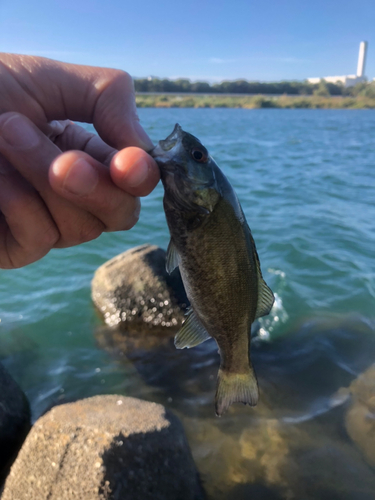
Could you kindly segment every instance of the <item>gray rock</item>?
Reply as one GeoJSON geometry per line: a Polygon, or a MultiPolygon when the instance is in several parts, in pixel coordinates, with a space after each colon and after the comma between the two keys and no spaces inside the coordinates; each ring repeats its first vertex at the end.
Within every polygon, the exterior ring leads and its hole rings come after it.
{"type": "Polygon", "coordinates": [[[99,267],[94,276],[92,283],[92,299],[97,308],[103,316],[106,323],[109,327],[118,326],[122,327],[129,332],[143,330],[148,330],[173,333],[177,331],[182,323],[188,302],[178,269],[169,276],[165,269],[166,252],[159,247],[146,244],[127,251],[115,257],[99,267]]]}
{"type": "Polygon", "coordinates": [[[26,397],[18,385],[0,363],[0,486],[3,481],[7,473],[12,462],[15,458],[30,428],[30,408],[26,397]]]}
{"type": "Polygon", "coordinates": [[[183,429],[178,419],[161,405],[121,396],[110,395],[94,397],[76,402],[55,407],[36,422],[18,456],[6,481],[2,500],[24,500],[28,499],[49,500],[93,500],[97,499],[146,500],[201,500],[204,496],[183,429]]]}

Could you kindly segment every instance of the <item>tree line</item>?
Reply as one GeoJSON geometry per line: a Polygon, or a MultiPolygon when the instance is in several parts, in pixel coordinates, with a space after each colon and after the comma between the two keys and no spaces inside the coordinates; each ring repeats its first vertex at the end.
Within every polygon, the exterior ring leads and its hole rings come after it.
{"type": "Polygon", "coordinates": [[[226,81],[211,84],[207,82],[192,82],[188,79],[178,79],[174,80],[154,78],[134,79],[135,88],[136,92],[195,93],[234,94],[266,94],[283,95],[281,94],[296,95],[341,96],[351,96],[353,97],[361,95],[368,97],[375,97],[375,82],[364,82],[351,87],[345,88],[341,83],[329,83],[323,80],[316,84],[312,84],[307,81],[260,82],[243,80],[226,81]]]}

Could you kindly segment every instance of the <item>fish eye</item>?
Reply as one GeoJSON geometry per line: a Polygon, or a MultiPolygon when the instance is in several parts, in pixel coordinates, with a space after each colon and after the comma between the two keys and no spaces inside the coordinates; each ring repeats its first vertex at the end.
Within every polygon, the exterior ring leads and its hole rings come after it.
{"type": "Polygon", "coordinates": [[[193,150],[192,148],[191,154],[194,160],[200,163],[204,163],[207,162],[208,158],[206,153],[200,149],[196,148],[194,148],[193,150]]]}

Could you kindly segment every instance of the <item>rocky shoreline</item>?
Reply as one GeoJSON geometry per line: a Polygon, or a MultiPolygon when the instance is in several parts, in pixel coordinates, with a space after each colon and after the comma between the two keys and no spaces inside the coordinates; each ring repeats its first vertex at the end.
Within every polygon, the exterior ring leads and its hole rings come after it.
{"type": "MultiPolygon", "coordinates": [[[[102,500],[111,498],[150,500],[160,499],[203,500],[205,496],[181,422],[174,414],[161,405],[119,395],[101,395],[54,407],[30,426],[30,407],[25,395],[4,368],[0,365],[0,485],[5,480],[1,500],[46,499],[73,499],[102,500]]],[[[165,251],[155,246],[143,245],[118,256],[100,267],[95,274],[92,285],[92,296],[95,305],[110,329],[123,332],[119,336],[129,340],[133,350],[143,332],[141,341],[170,339],[181,325],[188,302],[179,274],[170,277],[165,270],[165,251]]]]}
{"type": "MultiPolygon", "coordinates": [[[[329,498],[373,500],[375,488],[375,365],[370,366],[345,388],[335,387],[335,373],[329,381],[329,410],[321,415],[295,424],[280,417],[293,399],[293,391],[300,395],[304,384],[292,386],[288,375],[279,386],[280,376],[276,366],[274,372],[267,370],[267,383],[261,379],[263,394],[255,413],[241,407],[231,408],[223,419],[219,420],[212,416],[197,419],[194,412],[173,413],[162,405],[120,395],[101,395],[56,406],[42,416],[31,426],[29,404],[21,389],[0,363],[0,495],[2,500],[114,499],[161,500],[184,500],[248,498],[273,500],[305,498],[329,498]],[[238,433],[227,431],[236,428],[238,433]]],[[[108,350],[114,347],[128,354],[138,350],[169,349],[172,338],[183,320],[187,302],[179,275],[169,277],[165,271],[165,251],[155,246],[143,245],[111,259],[96,271],[92,284],[92,295],[94,303],[105,323],[97,338],[99,345],[108,350]]],[[[285,340],[269,354],[281,360],[301,350],[303,337],[295,341],[285,340]]],[[[305,368],[318,377],[324,376],[324,351],[315,368],[305,368]]],[[[207,364],[205,378],[210,380],[217,367],[207,364]]],[[[332,342],[343,342],[341,333],[328,333],[332,342]]],[[[265,367],[269,353],[265,347],[262,356],[265,367]]],[[[327,326],[327,332],[334,332],[333,327],[327,326]]]]}

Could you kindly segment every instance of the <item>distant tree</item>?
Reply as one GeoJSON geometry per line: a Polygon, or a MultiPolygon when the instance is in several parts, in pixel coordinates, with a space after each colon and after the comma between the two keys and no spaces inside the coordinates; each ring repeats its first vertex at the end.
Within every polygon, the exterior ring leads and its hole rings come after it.
{"type": "Polygon", "coordinates": [[[363,95],[367,88],[369,84],[366,82],[362,82],[353,86],[345,88],[344,91],[344,95],[355,97],[359,95],[363,95]]]}
{"type": "Polygon", "coordinates": [[[343,85],[341,82],[333,83],[326,82],[326,86],[330,95],[342,95],[343,93],[344,86],[343,85]]]}
{"type": "Polygon", "coordinates": [[[205,82],[196,82],[191,84],[191,90],[192,92],[203,93],[211,93],[212,91],[211,85],[209,83],[205,82]]]}
{"type": "Polygon", "coordinates": [[[320,82],[315,90],[313,91],[313,95],[320,96],[330,96],[330,93],[328,88],[327,83],[325,80],[321,79],[320,82]]]}
{"type": "Polygon", "coordinates": [[[360,95],[364,95],[366,97],[370,98],[375,99],[375,82],[369,82],[366,87],[361,91],[360,95]]]}
{"type": "Polygon", "coordinates": [[[344,88],[341,84],[328,83],[322,80],[319,84],[311,84],[306,81],[292,81],[266,82],[250,81],[242,79],[211,84],[207,82],[200,81],[192,83],[189,79],[182,78],[174,80],[150,77],[143,79],[135,79],[135,90],[138,92],[164,92],[168,93],[172,92],[185,93],[193,92],[198,93],[216,93],[268,95],[270,94],[279,95],[287,94],[288,95],[320,95],[324,96],[335,95],[348,95],[355,96],[359,94],[366,88],[368,84],[359,84],[349,90],[344,88]]]}
{"type": "Polygon", "coordinates": [[[181,78],[174,81],[176,85],[176,92],[191,92],[191,81],[188,79],[181,78]]]}

